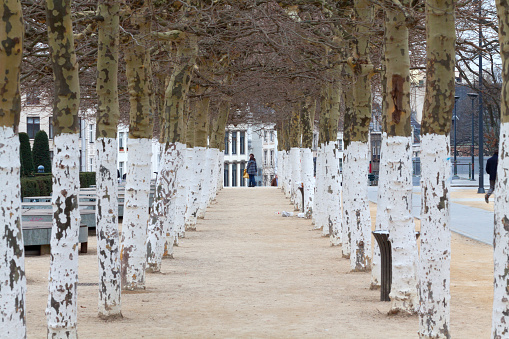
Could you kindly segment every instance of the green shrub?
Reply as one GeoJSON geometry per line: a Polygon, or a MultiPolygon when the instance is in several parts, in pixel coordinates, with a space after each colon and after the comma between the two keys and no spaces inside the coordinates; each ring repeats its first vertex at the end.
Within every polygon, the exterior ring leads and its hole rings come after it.
{"type": "Polygon", "coordinates": [[[51,163],[49,147],[49,142],[48,137],[45,131],[41,130],[35,135],[32,151],[34,171],[37,172],[37,167],[41,165],[45,167],[44,168],[45,173],[51,173],[51,163]]]}
{"type": "Polygon", "coordinates": [[[80,172],[80,187],[83,188],[87,188],[91,186],[96,184],[96,173],[94,172],[80,172]]]}
{"type": "MultiPolygon", "coordinates": [[[[49,196],[52,192],[52,174],[40,174],[33,177],[25,177],[21,178],[21,197],[49,196]]],[[[80,188],[87,188],[91,185],[95,185],[95,172],[80,172],[80,188]]]]}
{"type": "Polygon", "coordinates": [[[33,174],[34,170],[31,147],[28,134],[21,132],[19,133],[20,149],[20,154],[21,176],[27,176],[33,174]]]}

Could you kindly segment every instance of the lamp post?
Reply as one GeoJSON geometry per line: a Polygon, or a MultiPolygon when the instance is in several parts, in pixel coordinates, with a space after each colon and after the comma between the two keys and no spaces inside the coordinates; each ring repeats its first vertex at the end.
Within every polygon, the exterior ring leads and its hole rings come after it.
{"type": "Polygon", "coordinates": [[[482,42],[483,38],[482,31],[482,1],[478,0],[478,4],[479,6],[478,10],[479,22],[479,103],[478,101],[479,107],[479,182],[478,193],[485,194],[484,185],[484,178],[483,143],[483,98],[482,94],[483,89],[482,66],[482,42]]]}
{"type": "MultiPolygon", "coordinates": [[[[474,162],[475,162],[474,155],[474,104],[474,100],[478,97],[478,93],[468,93],[469,98],[471,99],[472,107],[471,129],[471,167],[472,165],[471,173],[472,173],[471,177],[471,181],[475,181],[474,176],[475,165],[474,162]]],[[[480,169],[480,173],[482,173],[482,169],[480,169]]]]}
{"type": "Polygon", "coordinates": [[[456,113],[457,109],[457,101],[460,97],[455,95],[454,100],[455,98],[454,111],[453,121],[454,127],[454,174],[452,178],[453,179],[459,179],[458,175],[457,174],[457,122],[458,118],[456,113]]]}

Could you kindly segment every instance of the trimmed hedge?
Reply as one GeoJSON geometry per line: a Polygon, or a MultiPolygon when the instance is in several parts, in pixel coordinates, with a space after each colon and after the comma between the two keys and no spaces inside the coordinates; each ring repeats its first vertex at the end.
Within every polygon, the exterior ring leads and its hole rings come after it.
{"type": "Polygon", "coordinates": [[[43,130],[41,130],[36,133],[34,140],[34,143],[32,149],[33,162],[34,172],[38,172],[38,166],[40,165],[44,166],[44,173],[51,173],[51,163],[49,145],[48,134],[43,130]]]}
{"type": "Polygon", "coordinates": [[[80,187],[83,188],[87,188],[91,186],[96,184],[96,173],[94,172],[80,172],[80,187]]]}
{"type": "MultiPolygon", "coordinates": [[[[21,178],[21,198],[26,197],[47,196],[51,195],[52,191],[52,177],[51,173],[46,175],[38,175],[34,177],[25,177],[21,178]]],[[[95,172],[80,172],[80,188],[87,188],[91,185],[95,185],[95,172]]]]}

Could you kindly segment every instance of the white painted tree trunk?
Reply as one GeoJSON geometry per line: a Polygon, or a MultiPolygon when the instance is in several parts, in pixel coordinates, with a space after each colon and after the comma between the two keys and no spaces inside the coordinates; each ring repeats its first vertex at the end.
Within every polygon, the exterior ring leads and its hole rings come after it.
{"type": "Polygon", "coordinates": [[[50,262],[48,302],[46,312],[48,327],[47,338],[77,338],[77,294],[78,272],[78,238],[80,222],[80,215],[78,207],[79,183],[79,136],[76,132],[54,135],[53,181],[52,208],[54,214],[50,245],[51,250],[50,262]]]}
{"type": "Polygon", "coordinates": [[[324,144],[324,151],[323,156],[324,160],[323,169],[323,201],[324,209],[323,218],[322,236],[330,236],[332,230],[333,220],[332,220],[334,212],[336,211],[338,207],[333,200],[334,200],[332,187],[333,183],[333,172],[332,168],[334,167],[333,163],[335,162],[334,143],[329,141],[327,144],[324,144]]]}
{"type": "Polygon", "coordinates": [[[282,189],[282,184],[284,180],[284,167],[283,152],[281,151],[277,151],[277,170],[276,174],[278,177],[277,183],[279,188],[282,189]]]}
{"type": "Polygon", "coordinates": [[[211,185],[209,205],[212,201],[214,201],[217,194],[218,188],[218,181],[217,179],[219,175],[220,171],[220,152],[218,149],[214,148],[210,150],[214,151],[213,152],[213,160],[212,164],[213,168],[211,178],[211,185]]]}
{"type": "Polygon", "coordinates": [[[302,173],[301,171],[304,193],[304,212],[307,218],[311,218],[313,211],[313,204],[315,181],[314,176],[313,155],[310,148],[302,148],[301,151],[302,167],[301,165],[302,173]]]}
{"type": "Polygon", "coordinates": [[[349,177],[348,183],[345,179],[344,185],[348,185],[348,196],[345,196],[345,200],[349,199],[350,208],[344,212],[348,219],[348,226],[350,234],[350,266],[353,271],[366,271],[371,269],[371,220],[369,211],[368,194],[368,186],[367,177],[369,165],[368,152],[368,143],[353,141],[355,142],[351,142],[345,154],[345,163],[348,163],[349,177]]]}
{"type": "Polygon", "coordinates": [[[316,168],[315,194],[314,201],[314,211],[313,215],[314,221],[314,225],[313,229],[319,229],[323,227],[325,218],[326,208],[324,198],[324,181],[325,181],[323,164],[324,162],[324,146],[325,145],[321,144],[317,151],[316,168]]]}
{"type": "MultiPolygon", "coordinates": [[[[387,145],[387,134],[382,132],[381,151],[379,167],[378,189],[377,200],[377,206],[376,217],[375,230],[388,230],[388,224],[386,207],[387,199],[387,194],[389,190],[388,185],[387,176],[383,173],[387,173],[387,160],[385,156],[387,145]]],[[[373,289],[379,288],[381,284],[381,263],[380,248],[375,240],[373,247],[373,253],[371,277],[371,284],[370,288],[373,289]]]]}
{"type": "Polygon", "coordinates": [[[507,178],[509,177],[509,123],[503,121],[500,128],[499,157],[498,158],[497,177],[494,194],[495,207],[494,228],[494,292],[492,322],[492,334],[491,338],[496,339],[501,338],[505,338],[509,336],[509,282],[509,216],[509,196],[506,194],[509,190],[509,183],[507,178]]]}
{"type": "Polygon", "coordinates": [[[286,172],[286,184],[285,193],[286,197],[290,199],[291,202],[292,192],[292,169],[291,152],[287,152],[286,157],[286,162],[285,166],[286,172]]]}
{"type": "Polygon", "coordinates": [[[450,156],[449,135],[423,134],[421,138],[421,190],[422,196],[421,222],[419,278],[420,298],[419,316],[420,322],[420,336],[427,338],[449,338],[450,320],[450,273],[451,243],[449,198],[450,186],[450,156]],[[445,336],[443,330],[447,328],[445,336]]]}
{"type": "Polygon", "coordinates": [[[161,144],[161,156],[160,167],[156,181],[154,197],[154,202],[151,209],[147,233],[147,272],[160,272],[163,255],[172,256],[174,242],[172,233],[173,221],[170,205],[175,195],[175,186],[177,167],[178,152],[176,143],[172,143],[167,145],[161,144]]]}
{"type": "Polygon", "coordinates": [[[218,184],[219,190],[220,190],[224,188],[224,152],[222,151],[221,150],[219,159],[220,169],[218,175],[218,180],[219,186],[218,184]]]}
{"type": "Polygon", "coordinates": [[[177,172],[177,190],[175,200],[174,226],[175,232],[175,244],[179,245],[178,244],[178,239],[185,237],[185,218],[187,206],[187,177],[189,169],[189,163],[185,162],[188,160],[187,155],[187,150],[184,144],[179,144],[179,149],[181,149],[178,160],[177,160],[181,165],[177,172]]]}
{"type": "Polygon", "coordinates": [[[416,270],[418,257],[415,233],[415,226],[413,217],[411,213],[412,199],[412,174],[411,141],[410,137],[390,136],[387,140],[387,147],[385,156],[387,160],[387,172],[379,174],[387,176],[388,187],[386,208],[387,212],[389,236],[392,247],[392,284],[390,296],[391,300],[391,313],[404,312],[412,314],[417,311],[418,303],[416,270]]]}
{"type": "Polygon", "coordinates": [[[1,325],[0,338],[26,338],[26,310],[25,306],[26,290],[26,279],[24,263],[24,248],[21,224],[20,162],[19,151],[20,146],[18,134],[10,127],[0,126],[0,173],[0,225],[4,225],[0,239],[0,321],[1,325]]]}
{"type": "Polygon", "coordinates": [[[331,182],[330,189],[331,193],[330,204],[331,208],[329,212],[329,216],[331,225],[330,236],[330,242],[331,246],[337,246],[342,244],[342,214],[341,201],[342,189],[341,185],[342,176],[339,164],[339,160],[342,156],[342,154],[339,150],[337,141],[333,143],[333,150],[329,167],[331,182]]]}
{"type": "Polygon", "coordinates": [[[192,231],[196,230],[197,214],[198,209],[199,205],[199,200],[201,196],[202,180],[203,163],[204,163],[206,148],[202,147],[194,147],[192,150],[192,164],[189,179],[188,203],[188,207],[186,213],[186,222],[185,226],[186,230],[192,231]]]}
{"type": "Polygon", "coordinates": [[[201,179],[202,185],[201,195],[199,203],[197,214],[197,218],[203,219],[205,216],[206,210],[209,205],[210,201],[211,191],[211,179],[213,176],[214,171],[213,169],[215,161],[214,156],[214,150],[209,148],[204,151],[204,158],[202,162],[203,169],[201,174],[202,180],[201,179]]]}
{"type": "Polygon", "coordinates": [[[301,177],[300,149],[301,148],[291,148],[290,153],[290,160],[292,165],[291,180],[291,202],[293,203],[295,211],[299,210],[302,203],[301,198],[301,194],[299,188],[302,182],[301,177]]]}
{"type": "Polygon", "coordinates": [[[96,143],[96,149],[98,169],[96,173],[97,201],[96,199],[96,223],[97,249],[99,276],[99,288],[98,311],[99,317],[105,319],[110,319],[118,317],[122,317],[121,310],[121,283],[120,274],[121,270],[120,255],[120,241],[118,227],[118,192],[117,169],[117,142],[116,138],[97,138],[96,143]]]}
{"type": "Polygon", "coordinates": [[[129,146],[127,176],[125,191],[124,216],[122,226],[122,241],[121,250],[122,272],[122,288],[129,290],[145,289],[146,249],[147,228],[149,219],[149,200],[151,169],[151,154],[152,140],[147,138],[136,139],[129,139],[129,146]]]}

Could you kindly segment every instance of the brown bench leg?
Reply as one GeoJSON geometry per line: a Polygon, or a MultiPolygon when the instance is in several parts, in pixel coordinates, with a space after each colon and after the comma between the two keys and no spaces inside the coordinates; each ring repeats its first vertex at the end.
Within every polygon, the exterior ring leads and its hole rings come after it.
{"type": "Polygon", "coordinates": [[[83,253],[87,253],[88,247],[88,242],[85,242],[81,243],[81,251],[79,252],[83,253]]]}

